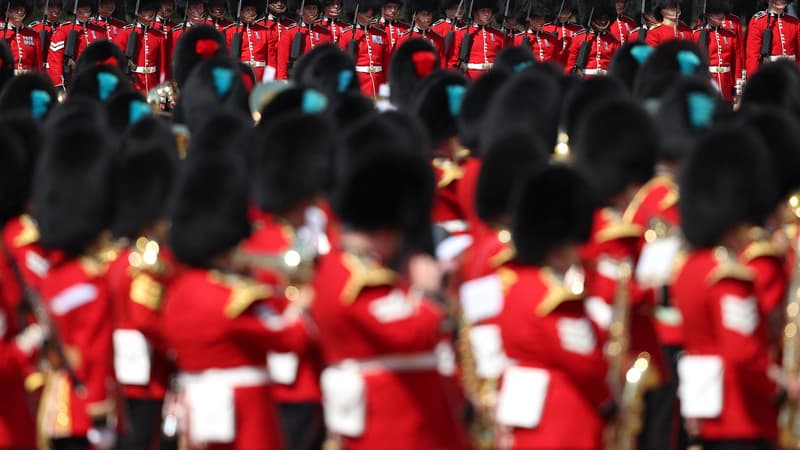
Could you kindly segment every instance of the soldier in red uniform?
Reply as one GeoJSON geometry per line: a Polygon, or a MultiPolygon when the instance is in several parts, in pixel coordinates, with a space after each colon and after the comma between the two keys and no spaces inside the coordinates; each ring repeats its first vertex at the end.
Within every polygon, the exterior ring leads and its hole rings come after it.
{"type": "Polygon", "coordinates": [[[523,19],[523,22],[529,24],[524,32],[518,33],[514,36],[513,45],[526,47],[530,49],[536,61],[543,62],[552,62],[556,64],[563,65],[562,41],[554,34],[543,30],[547,17],[552,17],[554,13],[551,2],[540,0],[529,0],[518,5],[518,11],[523,19]]]}
{"type": "Polygon", "coordinates": [[[277,71],[277,56],[279,43],[285,38],[283,36],[289,26],[290,27],[296,23],[286,16],[287,4],[287,0],[270,0],[267,4],[267,15],[256,22],[268,27],[270,39],[268,49],[268,65],[277,71]]]}
{"type": "Polygon", "coordinates": [[[514,216],[512,234],[517,253],[507,268],[511,274],[504,288],[504,302],[499,322],[504,347],[513,364],[504,371],[498,401],[498,422],[506,429],[498,437],[498,447],[517,449],[545,448],[594,449],[601,448],[606,417],[613,411],[614,400],[606,383],[608,367],[604,359],[602,342],[585,312],[583,286],[570,277],[577,264],[577,247],[589,237],[592,219],[592,194],[586,182],[572,169],[556,166],[542,170],[522,183],[518,203],[512,210],[514,216]],[[578,421],[581,425],[578,432],[574,427],[578,421]]]}
{"type": "Polygon", "coordinates": [[[577,73],[582,76],[587,77],[606,74],[613,54],[619,47],[619,41],[609,32],[610,20],[614,11],[607,0],[595,0],[586,5],[586,11],[582,8],[581,15],[586,21],[588,28],[575,34],[570,41],[567,51],[565,69],[567,73],[577,73]],[[585,61],[578,61],[582,46],[588,46],[585,61]],[[587,22],[591,12],[591,23],[587,22]]]}
{"type": "Polygon", "coordinates": [[[160,3],[160,7],[154,20],[152,26],[165,32],[169,33],[173,30],[177,23],[171,19],[176,5],[174,0],[162,0],[160,3]]]}
{"type": "Polygon", "coordinates": [[[439,55],[440,66],[444,67],[446,61],[444,37],[432,30],[433,14],[436,9],[436,4],[435,0],[410,1],[409,7],[413,13],[414,21],[411,28],[399,35],[394,47],[395,50],[404,42],[410,39],[418,38],[425,40],[431,44],[439,55]]]}
{"type": "Polygon", "coordinates": [[[40,37],[40,44],[41,46],[40,57],[43,62],[44,69],[48,71],[48,54],[51,39],[56,30],[62,25],[58,20],[62,10],[62,3],[58,0],[53,1],[43,0],[37,0],[37,7],[42,11],[43,17],[41,21],[32,21],[27,27],[38,33],[40,37]]]}
{"type": "Polygon", "coordinates": [[[471,22],[467,27],[458,30],[455,36],[454,49],[447,66],[464,71],[469,79],[474,80],[482,75],[491,68],[498,52],[502,49],[504,44],[503,33],[489,25],[497,7],[496,2],[489,0],[478,0],[473,3],[471,22]]]}
{"type": "Polygon", "coordinates": [[[449,60],[454,49],[455,39],[455,32],[466,25],[461,19],[465,12],[465,7],[462,2],[453,0],[444,0],[440,8],[443,14],[443,18],[439,19],[431,25],[431,29],[444,38],[446,46],[446,61],[449,60]]]}
{"type": "MultiPolygon", "coordinates": [[[[171,58],[179,40],[182,35],[191,28],[205,23],[205,4],[203,0],[183,0],[177,5],[185,11],[185,21],[173,27],[168,39],[168,44],[170,48],[168,54],[171,58]]],[[[159,27],[155,23],[154,28],[159,27]]]]}
{"type": "Polygon", "coordinates": [[[301,19],[295,25],[286,27],[286,31],[282,35],[281,39],[277,44],[277,72],[276,79],[281,80],[288,79],[290,71],[296,60],[292,58],[294,54],[298,58],[318,46],[333,41],[332,35],[328,28],[324,27],[317,23],[321,3],[317,0],[293,0],[296,5],[296,12],[301,19]],[[299,33],[303,36],[298,41],[295,36],[299,33]],[[303,10],[299,11],[302,3],[303,10]],[[293,48],[298,44],[300,48],[293,48]]]}
{"type": "Polygon", "coordinates": [[[127,24],[123,21],[113,16],[116,6],[115,0],[104,0],[99,2],[98,7],[97,15],[92,18],[92,23],[96,24],[106,29],[107,35],[107,40],[115,41],[122,28],[124,28],[127,24]]]}
{"type": "MultiPolygon", "coordinates": [[[[122,137],[123,144],[118,152],[113,177],[116,212],[112,220],[111,229],[114,237],[123,241],[125,245],[109,269],[109,282],[114,309],[115,327],[114,333],[115,373],[122,390],[128,422],[117,448],[122,449],[150,449],[160,436],[162,404],[169,385],[170,370],[161,322],[164,296],[177,269],[174,259],[164,244],[168,227],[163,213],[177,166],[177,151],[174,137],[167,126],[154,118],[143,118],[134,122],[122,137]]],[[[137,115],[149,114],[148,105],[139,101],[137,115]]],[[[136,106],[125,105],[135,111],[136,106]]]]}
{"type": "Polygon", "coordinates": [[[32,3],[28,0],[9,0],[6,4],[0,5],[3,11],[7,11],[6,16],[7,24],[4,29],[4,38],[8,41],[14,60],[14,74],[18,75],[26,72],[43,70],[43,63],[41,57],[41,46],[39,34],[30,28],[25,28],[23,22],[25,18],[32,10],[32,3]]]}
{"type": "MultiPolygon", "coordinates": [[[[246,448],[273,449],[285,448],[267,371],[267,353],[291,351],[305,337],[297,324],[301,316],[289,322],[277,312],[273,302],[280,300],[273,289],[241,274],[244,268],[234,256],[237,245],[250,234],[251,227],[248,216],[248,187],[241,163],[233,153],[204,148],[220,131],[209,129],[198,133],[190,146],[183,173],[176,187],[176,206],[172,209],[169,241],[177,259],[186,266],[170,285],[164,302],[163,319],[165,341],[176,359],[180,396],[185,412],[179,425],[189,448],[242,449],[246,448]]],[[[220,113],[207,119],[232,123],[237,117],[220,113]]],[[[238,131],[248,126],[241,122],[238,131]]]]}
{"type": "Polygon", "coordinates": [[[390,42],[390,51],[393,51],[399,37],[412,27],[404,22],[397,20],[399,12],[403,6],[402,0],[383,0],[381,7],[381,12],[380,16],[374,25],[385,32],[390,42]]]}
{"type": "Polygon", "coordinates": [[[718,87],[723,98],[729,102],[733,103],[735,86],[744,82],[741,78],[744,62],[741,58],[743,53],[741,49],[743,45],[735,31],[724,27],[725,19],[725,7],[723,1],[717,0],[711,0],[706,3],[706,11],[707,25],[694,31],[694,41],[701,45],[700,38],[705,39],[709,60],[709,70],[712,79],[718,87]]]}
{"type": "Polygon", "coordinates": [[[612,23],[610,27],[610,32],[620,41],[620,45],[624,45],[632,31],[638,27],[637,23],[631,18],[625,15],[626,0],[615,0],[616,19],[612,23]]]}
{"type": "Polygon", "coordinates": [[[129,42],[135,39],[135,55],[129,56],[128,69],[134,88],[145,93],[159,84],[166,80],[169,57],[167,53],[167,39],[164,31],[151,27],[160,3],[156,0],[141,0],[139,4],[139,10],[134,23],[126,26],[115,41],[119,46],[127,51],[129,42]]]}
{"type": "Polygon", "coordinates": [[[681,10],[680,2],[677,0],[655,0],[652,5],[652,12],[655,19],[661,21],[648,29],[645,42],[654,47],[664,42],[675,39],[692,40],[692,30],[680,20],[681,10]]]}
{"type": "Polygon", "coordinates": [[[90,0],[64,0],[63,9],[72,12],[77,1],[77,13],[72,22],[64,24],[57,29],[52,36],[47,59],[47,72],[56,87],[66,88],[75,62],[87,45],[96,40],[105,39],[107,35],[105,28],[90,22],[93,9],[93,5],[90,0]],[[77,34],[75,49],[71,59],[65,59],[67,50],[66,46],[69,35],[73,32],[77,34]],[[66,75],[64,66],[68,66],[66,75]]]}
{"type": "Polygon", "coordinates": [[[107,268],[115,253],[106,234],[112,204],[110,182],[113,141],[106,132],[108,125],[99,104],[77,98],[62,105],[49,116],[46,132],[49,138],[42,151],[38,168],[45,177],[33,187],[33,216],[39,228],[42,248],[63,251],[63,257],[55,261],[40,285],[40,294],[58,332],[64,352],[55,352],[53,369],[47,374],[39,412],[39,437],[54,449],[109,448],[113,445],[113,427],[116,421],[112,347],[112,305],[108,287],[107,268]],[[82,195],[75,195],[74,189],[79,189],[82,195]]]}
{"type": "Polygon", "coordinates": [[[207,15],[205,23],[214,27],[218,31],[223,32],[227,27],[233,23],[229,20],[224,18],[226,11],[226,4],[225,0],[205,0],[207,15]]]}
{"type": "Polygon", "coordinates": [[[556,12],[553,22],[549,22],[544,25],[543,30],[549,32],[553,33],[562,41],[562,52],[566,53],[568,47],[572,38],[575,34],[584,29],[581,25],[571,21],[573,14],[577,9],[573,0],[562,0],[564,6],[558,5],[561,9],[556,12]]]}
{"type": "Polygon", "coordinates": [[[356,74],[360,84],[362,93],[369,97],[377,97],[380,87],[386,80],[386,72],[389,64],[391,48],[389,40],[385,32],[371,25],[374,14],[378,9],[381,3],[371,0],[360,0],[355,24],[346,30],[339,42],[339,46],[347,51],[354,50],[352,55],[356,64],[356,74]],[[353,45],[349,45],[351,41],[355,41],[353,45]]]}
{"type": "MultiPolygon", "coordinates": [[[[234,24],[226,29],[226,40],[232,52],[238,51],[239,60],[253,70],[256,80],[260,81],[263,79],[269,56],[269,47],[270,35],[269,30],[264,26],[254,22],[263,12],[263,2],[259,0],[241,0],[241,14],[240,18],[241,24],[234,24]],[[236,50],[232,49],[233,40],[238,32],[240,39],[240,48],[236,50]]],[[[238,1],[230,0],[230,8],[238,8],[238,1]]]]}
{"type": "Polygon", "coordinates": [[[325,0],[322,2],[323,12],[319,24],[328,29],[331,34],[333,43],[337,44],[343,33],[344,29],[348,28],[349,24],[339,18],[342,11],[342,0],[325,0]]]}
{"type": "Polygon", "coordinates": [[[798,57],[798,31],[800,23],[796,17],[786,14],[785,10],[788,4],[787,0],[770,0],[767,9],[756,13],[751,19],[747,28],[746,58],[745,63],[748,74],[753,75],[761,63],[783,58],[796,61],[798,57]],[[762,39],[764,32],[768,28],[772,30],[772,42],[771,49],[768,55],[761,55],[762,39]]]}
{"type": "Polygon", "coordinates": [[[760,313],[753,282],[753,272],[738,261],[736,255],[747,243],[747,231],[757,220],[758,211],[763,209],[762,202],[775,192],[775,178],[770,169],[766,146],[751,130],[720,127],[701,140],[684,167],[680,181],[681,200],[679,204],[684,236],[692,248],[674,281],[672,293],[682,314],[685,352],[679,361],[681,413],[689,423],[688,429],[706,449],[731,448],[774,449],[777,437],[777,406],[783,389],[776,385],[776,379],[788,382],[790,399],[797,398],[797,379],[788,378],[775,364],[769,346],[765,317],[760,313]]]}

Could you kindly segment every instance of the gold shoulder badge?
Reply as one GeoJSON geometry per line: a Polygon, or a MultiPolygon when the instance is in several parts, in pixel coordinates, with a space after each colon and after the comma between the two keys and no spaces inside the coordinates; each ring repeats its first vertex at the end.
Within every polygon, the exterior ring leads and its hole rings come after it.
{"type": "Polygon", "coordinates": [[[632,223],[635,215],[638,211],[644,201],[651,192],[659,187],[663,186],[668,188],[670,192],[659,204],[660,209],[665,209],[673,205],[677,200],[677,188],[671,177],[667,175],[657,175],[644,184],[636,193],[623,214],[622,221],[628,223],[632,223]]]}
{"type": "Polygon", "coordinates": [[[576,293],[567,288],[549,269],[541,268],[541,279],[547,290],[544,298],[537,307],[536,311],[539,316],[547,316],[560,305],[569,301],[583,300],[582,293],[576,293]]]}
{"type": "Polygon", "coordinates": [[[265,299],[271,296],[273,292],[269,286],[258,283],[250,279],[238,276],[224,275],[215,272],[211,272],[211,279],[230,288],[231,292],[224,310],[225,316],[232,319],[240,315],[254,303],[259,300],[265,299]]]}
{"type": "Polygon", "coordinates": [[[491,268],[497,268],[510,261],[516,256],[516,252],[514,247],[510,244],[506,244],[502,249],[492,256],[489,260],[489,264],[491,268]]]}
{"type": "Polygon", "coordinates": [[[432,163],[435,168],[441,170],[441,177],[437,183],[437,188],[442,188],[447,186],[464,176],[464,169],[456,163],[448,158],[435,158],[432,163]]]}
{"type": "Polygon", "coordinates": [[[708,285],[713,285],[724,279],[731,279],[745,281],[754,281],[755,275],[751,269],[741,263],[730,255],[729,251],[723,247],[718,247],[713,250],[713,254],[717,264],[707,277],[708,285]]]}
{"type": "Polygon", "coordinates": [[[756,241],[751,241],[747,246],[742,254],[742,258],[745,263],[747,263],[761,257],[774,257],[778,258],[782,256],[777,247],[767,240],[758,240],[756,241]]]}
{"type": "Polygon", "coordinates": [[[640,225],[625,222],[614,212],[606,208],[603,213],[607,219],[607,223],[597,234],[597,241],[601,243],[614,240],[628,238],[638,238],[642,236],[644,231],[640,225]]]}
{"type": "Polygon", "coordinates": [[[22,226],[22,229],[18,235],[14,237],[13,242],[14,246],[21,247],[32,244],[39,241],[40,235],[37,226],[29,215],[25,214],[20,216],[20,222],[22,226]]]}
{"type": "Polygon", "coordinates": [[[349,270],[349,277],[341,293],[341,299],[345,304],[349,304],[353,303],[361,291],[366,287],[390,285],[397,279],[397,274],[393,271],[385,268],[372,261],[350,253],[343,253],[342,258],[343,265],[349,270]]]}
{"type": "Polygon", "coordinates": [[[496,274],[500,281],[504,295],[508,293],[513,285],[518,281],[518,276],[516,272],[512,269],[504,267],[497,270],[496,274]]]}
{"type": "Polygon", "coordinates": [[[154,311],[160,311],[164,292],[162,284],[146,272],[140,272],[133,277],[130,288],[129,297],[135,302],[154,311]]]}

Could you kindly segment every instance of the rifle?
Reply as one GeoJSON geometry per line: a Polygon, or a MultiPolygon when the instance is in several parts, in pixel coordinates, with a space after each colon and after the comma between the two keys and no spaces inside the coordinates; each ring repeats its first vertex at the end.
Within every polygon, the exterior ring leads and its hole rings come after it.
{"type": "Polygon", "coordinates": [[[190,1],[191,0],[185,0],[186,2],[184,9],[183,29],[185,33],[188,22],[188,8],[190,1]]]}
{"type": "Polygon", "coordinates": [[[356,54],[357,52],[356,29],[358,26],[358,22],[359,4],[356,0],[355,7],[351,39],[348,43],[347,51],[354,59],[358,56],[356,54]]]}
{"type": "Polygon", "coordinates": [[[528,31],[531,30],[530,26],[531,12],[533,0],[528,0],[528,4],[526,16],[526,21],[525,28],[526,30],[525,35],[522,40],[523,47],[528,48],[530,45],[530,39],[528,31]]]}
{"type": "Polygon", "coordinates": [[[646,29],[647,22],[645,14],[646,14],[646,0],[642,0],[641,4],[640,19],[640,27],[637,36],[637,41],[644,42],[646,38],[647,28],[646,29]]]}
{"type": "Polygon", "coordinates": [[[445,43],[444,45],[446,58],[449,58],[449,55],[454,36],[456,26],[458,22],[458,14],[462,9],[464,4],[464,0],[460,0],[457,7],[456,11],[456,15],[451,25],[451,29],[450,29],[445,37],[445,43]]]}
{"type": "Polygon", "coordinates": [[[5,13],[5,17],[3,33],[3,40],[7,40],[7,36],[8,24],[9,20],[8,16],[10,9],[10,0],[7,5],[5,13]]]}
{"type": "Polygon", "coordinates": [[[293,39],[290,51],[288,66],[288,69],[291,70],[296,60],[301,56],[303,44],[304,36],[302,29],[304,22],[303,18],[304,12],[305,0],[301,0],[300,13],[298,17],[297,24],[298,29],[293,39]]]}
{"type": "Polygon", "coordinates": [[[510,1],[511,0],[506,0],[504,11],[503,22],[502,26],[503,30],[503,42],[505,43],[507,39],[508,30],[507,27],[507,19],[509,11],[510,1]]]}
{"type": "Polygon", "coordinates": [[[708,32],[707,9],[707,0],[703,0],[703,6],[701,24],[701,29],[700,33],[698,37],[698,45],[703,52],[708,52],[708,32]]]}
{"type": "Polygon", "coordinates": [[[125,55],[128,59],[128,63],[126,67],[126,74],[130,75],[133,70],[136,66],[134,59],[135,58],[138,44],[138,32],[136,29],[136,25],[138,21],[138,14],[140,6],[140,0],[137,0],[135,7],[133,28],[132,28],[126,43],[125,55]]]}
{"type": "Polygon", "coordinates": [[[72,68],[75,63],[74,61],[78,39],[78,33],[75,29],[76,22],[78,21],[77,16],[78,0],[74,0],[73,9],[73,20],[70,32],[68,34],[64,49],[63,70],[63,79],[65,88],[70,84],[72,72],[72,68]]]}
{"type": "Polygon", "coordinates": [[[575,66],[573,70],[574,73],[579,73],[582,75],[584,70],[585,70],[588,59],[590,43],[589,42],[589,34],[591,34],[591,24],[593,17],[594,9],[593,7],[590,11],[586,29],[586,34],[584,40],[579,49],[577,57],[575,66]]]}
{"type": "Polygon", "coordinates": [[[474,4],[474,0],[470,0],[470,4],[467,21],[467,27],[461,46],[458,59],[457,67],[461,68],[465,73],[467,70],[467,66],[469,59],[473,42],[473,36],[470,32],[470,28],[473,22],[472,15],[474,4]]]}
{"type": "MultiPolygon", "coordinates": [[[[567,43],[565,36],[564,24],[562,21],[562,32],[560,36],[559,35],[556,27],[556,36],[560,38],[562,42],[562,51],[565,51],[567,43]]],[[[564,8],[566,0],[562,0],[558,11],[554,19],[554,25],[557,26],[564,8]]]]}
{"type": "Polygon", "coordinates": [[[49,48],[49,35],[46,28],[47,24],[47,12],[49,8],[49,1],[51,0],[46,0],[42,14],[43,14],[42,21],[42,28],[39,34],[41,48],[40,52],[43,60],[46,60],[46,55],[49,48]]]}
{"type": "Polygon", "coordinates": [[[236,31],[231,39],[230,50],[231,55],[236,61],[240,61],[242,40],[241,27],[242,24],[241,19],[241,14],[242,0],[239,0],[237,9],[236,18],[236,31]]]}
{"type": "Polygon", "coordinates": [[[767,14],[767,22],[766,27],[762,35],[762,39],[761,43],[759,60],[762,64],[766,61],[768,61],[771,55],[773,38],[773,32],[771,28],[770,29],[772,16],[770,14],[768,9],[767,14]]]}

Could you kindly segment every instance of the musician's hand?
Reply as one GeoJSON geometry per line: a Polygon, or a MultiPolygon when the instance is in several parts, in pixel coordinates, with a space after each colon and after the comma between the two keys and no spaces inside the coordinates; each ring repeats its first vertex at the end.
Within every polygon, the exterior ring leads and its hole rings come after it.
{"type": "Polygon", "coordinates": [[[415,254],[410,257],[408,262],[409,274],[412,286],[426,293],[437,293],[441,291],[443,275],[443,271],[436,260],[430,256],[425,254],[415,254]]]}
{"type": "Polygon", "coordinates": [[[95,448],[99,450],[109,450],[115,447],[117,439],[116,433],[108,423],[108,418],[98,418],[93,420],[93,425],[87,433],[87,438],[90,444],[95,448]]]}

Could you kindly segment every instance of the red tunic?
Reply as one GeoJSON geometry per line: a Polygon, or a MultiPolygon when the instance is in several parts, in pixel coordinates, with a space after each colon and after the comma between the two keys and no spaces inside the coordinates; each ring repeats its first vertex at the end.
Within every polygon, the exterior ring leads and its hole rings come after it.
{"type": "Polygon", "coordinates": [[[576,34],[585,29],[580,25],[573,23],[558,22],[558,23],[551,22],[544,24],[543,31],[552,33],[562,41],[562,53],[566,52],[572,39],[576,34]]]}
{"type": "Polygon", "coordinates": [[[668,41],[676,39],[685,40],[693,40],[692,30],[687,26],[681,22],[677,22],[674,27],[663,23],[653,24],[648,30],[645,41],[649,45],[654,47],[668,41]]]}
{"type": "Polygon", "coordinates": [[[398,37],[398,39],[394,48],[398,47],[403,43],[410,39],[423,39],[430,43],[435,49],[439,56],[441,67],[445,69],[446,65],[445,47],[444,38],[430,28],[426,30],[422,30],[415,26],[411,29],[406,31],[398,37]]]}
{"type": "Polygon", "coordinates": [[[234,23],[229,20],[224,18],[216,19],[212,19],[211,17],[207,17],[204,22],[206,24],[214,27],[218,31],[223,32],[228,27],[234,23]]]}
{"type": "Polygon", "coordinates": [[[547,32],[538,32],[528,29],[526,32],[518,33],[514,36],[513,45],[518,46],[524,45],[526,39],[532,53],[537,62],[551,62],[563,66],[564,63],[562,49],[563,43],[554,34],[547,32]]]}
{"type": "Polygon", "coordinates": [[[772,42],[772,48],[769,56],[770,60],[785,58],[797,60],[798,56],[798,41],[800,22],[797,18],[784,14],[769,14],[765,11],[759,11],[750,20],[747,31],[745,50],[746,51],[745,66],[747,70],[748,76],[753,76],[760,64],[760,53],[763,34],[767,27],[768,23],[773,35],[772,42]]]}
{"type": "Polygon", "coordinates": [[[3,244],[13,259],[23,279],[33,290],[38,290],[42,280],[46,275],[50,267],[49,255],[38,245],[39,239],[39,232],[31,218],[27,215],[22,215],[8,221],[3,231],[3,244]]]}
{"type": "Polygon", "coordinates": [[[277,44],[277,70],[276,79],[281,80],[289,79],[289,66],[291,55],[291,50],[295,37],[299,31],[303,36],[300,52],[298,58],[307,53],[316,47],[333,41],[332,35],[328,29],[319,25],[314,24],[309,27],[305,23],[302,26],[294,25],[287,27],[277,44]]]}
{"type": "Polygon", "coordinates": [[[40,58],[46,71],[48,68],[48,57],[50,42],[54,33],[62,24],[57,22],[41,21],[33,21],[27,26],[41,36],[42,28],[46,31],[45,40],[42,44],[40,58]]]}
{"type": "Polygon", "coordinates": [[[567,51],[565,70],[568,74],[574,71],[577,63],[577,58],[583,43],[589,41],[589,50],[584,72],[586,77],[605,74],[608,70],[611,59],[616,51],[619,47],[619,42],[614,36],[607,32],[598,33],[592,31],[587,35],[585,31],[579,31],[574,35],[569,44],[567,51]]]}
{"type": "Polygon", "coordinates": [[[126,26],[117,37],[116,42],[121,48],[125,48],[130,34],[135,31],[138,35],[135,58],[131,59],[135,65],[130,75],[134,88],[145,93],[159,84],[166,80],[168,62],[171,58],[166,55],[168,51],[166,34],[162,31],[151,27],[145,27],[139,23],[126,26]]]}
{"type": "Polygon", "coordinates": [[[229,27],[226,31],[226,39],[229,49],[237,30],[241,35],[240,61],[251,67],[254,72],[257,81],[260,82],[263,78],[266,67],[268,63],[271,34],[267,28],[258,24],[243,24],[240,28],[235,25],[229,27]]]}
{"type": "Polygon", "coordinates": [[[433,301],[412,292],[396,279],[395,273],[363,257],[335,250],[321,259],[314,283],[316,296],[311,312],[319,327],[323,357],[328,364],[335,365],[346,360],[354,360],[363,363],[357,366],[365,387],[366,412],[364,429],[359,435],[344,438],[347,449],[370,449],[391,447],[401,449],[465,449],[455,415],[456,409],[451,403],[452,396],[446,391],[449,385],[433,365],[420,363],[431,363],[434,349],[442,339],[439,327],[444,313],[433,301]],[[387,357],[396,362],[390,365],[387,357]]]}
{"type": "MultiPolygon", "coordinates": [[[[381,84],[385,83],[388,75],[391,47],[387,35],[381,30],[371,26],[366,29],[360,24],[355,31],[356,48],[355,55],[356,73],[363,94],[369,97],[374,97],[378,95],[381,84]]],[[[349,43],[353,38],[352,28],[347,28],[339,41],[339,46],[346,51],[349,43]]]]}
{"type": "Polygon", "coordinates": [[[75,50],[74,60],[77,61],[84,49],[91,43],[97,40],[106,38],[106,29],[97,25],[92,23],[82,24],[75,24],[69,23],[61,26],[54,33],[51,39],[47,61],[48,66],[47,72],[55,86],[63,86],[65,81],[63,77],[64,73],[63,68],[65,47],[69,33],[74,29],[78,32],[78,37],[75,50]]]}
{"type": "MultiPolygon", "coordinates": [[[[777,319],[777,323],[783,324],[783,313],[787,290],[789,286],[790,274],[786,269],[786,257],[765,237],[753,240],[743,249],[740,255],[740,261],[753,271],[755,277],[753,281],[760,312],[762,317],[777,319]]],[[[777,330],[768,330],[772,332],[777,330]]]]}
{"type": "Polygon", "coordinates": [[[43,62],[41,58],[41,45],[38,33],[29,28],[16,28],[10,25],[5,35],[10,47],[11,53],[14,59],[14,69],[16,75],[30,71],[39,71],[43,70],[43,62]]]}
{"type": "Polygon", "coordinates": [[[472,45],[470,51],[468,60],[464,61],[466,65],[466,74],[468,78],[473,80],[479,77],[488,71],[494,63],[496,56],[504,46],[504,40],[502,32],[490,26],[479,26],[473,23],[469,26],[458,30],[454,38],[454,50],[447,65],[452,68],[458,68],[458,62],[464,37],[468,34],[472,35],[472,45]]]}
{"type": "Polygon", "coordinates": [[[342,20],[326,17],[319,20],[317,24],[328,29],[331,34],[333,44],[338,44],[339,40],[344,32],[350,25],[342,20]]]}
{"type": "MultiPolygon", "coordinates": [[[[116,41],[117,37],[123,28],[128,24],[121,20],[114,17],[106,18],[101,16],[97,16],[90,19],[91,22],[105,29],[106,31],[106,38],[112,41],[116,41]]],[[[126,47],[122,47],[123,53],[126,47]]]]}
{"type": "Polygon", "coordinates": [[[683,316],[685,348],[686,355],[713,355],[721,357],[723,368],[722,391],[723,408],[717,418],[701,419],[700,438],[712,440],[747,439],[776,439],[777,412],[773,397],[776,393],[776,386],[766,375],[771,360],[765,323],[758,311],[751,271],[735,262],[732,256],[725,256],[724,248],[698,250],[690,254],[673,284],[672,293],[683,316]]]}
{"type": "Polygon", "coordinates": [[[394,21],[388,21],[382,17],[376,22],[376,27],[385,32],[390,42],[390,51],[393,51],[401,35],[407,32],[411,27],[410,25],[396,20],[394,21]]]}
{"type": "Polygon", "coordinates": [[[629,17],[620,14],[611,24],[609,28],[610,33],[619,40],[621,46],[627,42],[632,31],[638,27],[637,23],[629,17]]]}
{"type": "MultiPolygon", "coordinates": [[[[601,343],[584,311],[583,298],[570,292],[549,269],[536,267],[518,267],[512,265],[514,279],[506,295],[499,321],[504,348],[516,367],[542,369],[549,376],[540,423],[533,428],[513,427],[511,449],[600,449],[605,422],[600,413],[601,407],[610,401],[610,393],[606,383],[608,367],[604,358],[601,343]]],[[[505,386],[501,383],[500,405],[501,410],[505,386]]]]}
{"type": "MultiPolygon", "coordinates": [[[[716,83],[723,98],[730,103],[734,101],[734,89],[736,80],[741,78],[741,72],[743,68],[742,52],[741,50],[742,44],[735,31],[720,27],[714,28],[709,26],[708,33],[708,42],[709,68],[712,80],[716,83]]],[[[694,30],[694,40],[698,44],[701,30],[694,30]]]]}

